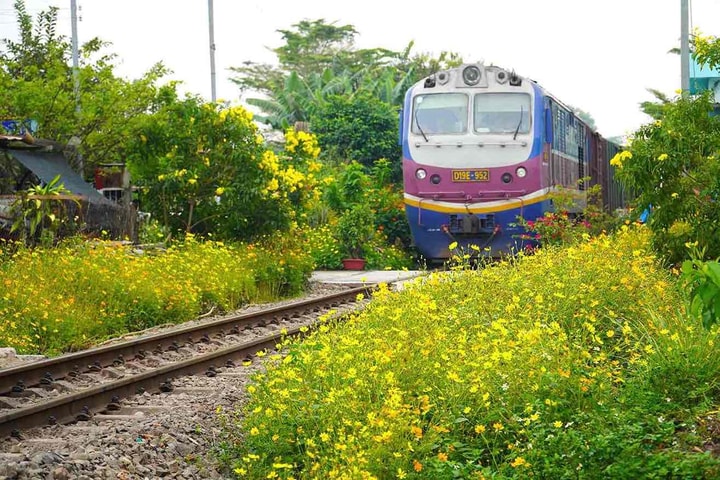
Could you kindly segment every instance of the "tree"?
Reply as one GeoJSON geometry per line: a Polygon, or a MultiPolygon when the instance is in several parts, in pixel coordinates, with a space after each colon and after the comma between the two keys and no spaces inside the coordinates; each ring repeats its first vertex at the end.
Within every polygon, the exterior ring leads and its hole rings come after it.
{"type": "Polygon", "coordinates": [[[273,174],[262,169],[263,145],[256,141],[257,131],[248,113],[242,108],[223,109],[219,104],[205,103],[196,96],[179,101],[170,97],[156,112],[144,118],[128,141],[129,168],[142,192],[142,208],[150,212],[172,231],[206,233],[213,232],[225,238],[248,238],[255,234],[268,232],[286,225],[288,215],[279,198],[273,198],[267,187],[273,174]]]}
{"type": "Polygon", "coordinates": [[[313,164],[319,153],[315,138],[307,133],[288,134],[285,150],[279,154],[267,149],[249,112],[241,107],[227,108],[217,103],[207,103],[192,95],[180,101],[169,96],[155,113],[145,116],[128,139],[128,158],[131,172],[141,190],[141,206],[172,232],[211,233],[218,238],[248,240],[279,230],[285,230],[304,208],[310,197],[317,196],[317,181],[311,172],[319,170],[319,164],[313,164]]]}
{"type": "Polygon", "coordinates": [[[416,81],[438,70],[462,63],[458,54],[443,52],[436,59],[426,54],[411,56],[413,41],[401,53],[382,48],[366,49],[355,49],[354,44],[355,37],[358,33],[352,25],[335,26],[320,19],[312,21],[305,20],[293,25],[291,30],[279,30],[285,43],[273,50],[278,57],[278,67],[247,62],[243,66],[231,68],[237,75],[232,79],[242,90],[260,94],[261,98],[249,98],[247,102],[260,108],[266,115],[263,119],[277,128],[284,128],[296,121],[308,121],[325,102],[330,95],[342,95],[351,96],[361,91],[367,92],[392,105],[401,105],[405,90],[416,81]]]}
{"type": "Polygon", "coordinates": [[[672,103],[672,99],[665,94],[655,89],[648,88],[647,91],[651,93],[657,101],[645,101],[640,103],[641,110],[655,120],[661,120],[664,116],[665,107],[672,103]]]}
{"type": "Polygon", "coordinates": [[[398,117],[397,110],[389,104],[382,102],[368,93],[361,93],[352,97],[342,96],[333,96],[328,98],[327,103],[318,109],[311,122],[313,132],[317,134],[320,145],[323,150],[327,149],[329,155],[349,160],[355,160],[367,167],[371,167],[376,159],[386,158],[398,164],[401,152],[398,143],[398,117]]]}
{"type": "MultiPolygon", "coordinates": [[[[670,262],[677,263],[686,258],[688,251],[686,245],[694,244],[708,258],[717,258],[720,254],[720,210],[717,206],[720,196],[720,123],[712,92],[705,92],[696,96],[682,95],[672,99],[657,91],[650,90],[660,102],[642,104],[644,111],[656,120],[640,128],[630,138],[626,149],[610,161],[616,167],[615,174],[628,187],[638,194],[637,201],[640,211],[646,208],[652,209],[648,224],[652,231],[654,245],[670,262]]],[[[703,36],[698,32],[693,39],[693,55],[698,62],[716,69],[720,64],[720,39],[703,36]]]]}
{"type": "Polygon", "coordinates": [[[161,64],[157,64],[138,80],[128,81],[114,75],[114,55],[101,53],[109,45],[96,38],[81,45],[79,58],[80,98],[81,112],[76,113],[76,104],[70,59],[70,43],[56,31],[58,9],[54,7],[39,13],[35,23],[28,13],[23,0],[15,0],[15,9],[21,38],[17,42],[7,39],[2,40],[3,47],[0,56],[0,118],[33,119],[39,123],[39,136],[64,143],[75,137],[79,141],[85,162],[89,173],[95,163],[123,161],[122,144],[133,123],[155,103],[159,90],[155,83],[168,72],[161,64]]]}
{"type": "Polygon", "coordinates": [[[628,187],[638,193],[637,202],[640,210],[652,206],[652,213],[648,224],[652,230],[654,246],[672,263],[680,262],[687,254],[686,243],[698,242],[699,249],[704,249],[708,258],[720,257],[720,209],[717,205],[720,197],[720,117],[712,116],[714,105],[710,92],[706,93],[695,98],[680,97],[664,106],[662,119],[643,126],[633,134],[627,149],[612,159],[611,164],[616,167],[615,174],[628,187]]]}

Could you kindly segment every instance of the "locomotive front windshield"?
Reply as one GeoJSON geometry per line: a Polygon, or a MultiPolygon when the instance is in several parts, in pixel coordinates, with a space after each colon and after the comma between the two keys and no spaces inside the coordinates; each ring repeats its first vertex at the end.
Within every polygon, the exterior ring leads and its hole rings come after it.
{"type": "Polygon", "coordinates": [[[466,133],[468,126],[468,96],[461,93],[441,93],[437,94],[419,95],[414,99],[412,131],[417,134],[453,134],[466,133]]]}
{"type": "Polygon", "coordinates": [[[474,130],[479,133],[528,133],[531,121],[531,102],[530,95],[523,93],[482,93],[474,96],[474,130]]]}

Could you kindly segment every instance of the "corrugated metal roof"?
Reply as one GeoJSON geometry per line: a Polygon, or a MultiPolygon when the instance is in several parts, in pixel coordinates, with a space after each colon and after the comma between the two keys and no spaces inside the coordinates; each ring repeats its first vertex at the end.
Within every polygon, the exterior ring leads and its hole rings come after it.
{"type": "Polygon", "coordinates": [[[99,192],[90,184],[84,181],[82,177],[73,170],[71,168],[62,154],[55,152],[46,152],[34,150],[16,150],[5,150],[8,154],[15,158],[27,168],[40,178],[43,182],[48,183],[53,180],[55,176],[60,175],[61,181],[66,189],[73,193],[87,197],[88,201],[94,203],[112,203],[99,192]]]}

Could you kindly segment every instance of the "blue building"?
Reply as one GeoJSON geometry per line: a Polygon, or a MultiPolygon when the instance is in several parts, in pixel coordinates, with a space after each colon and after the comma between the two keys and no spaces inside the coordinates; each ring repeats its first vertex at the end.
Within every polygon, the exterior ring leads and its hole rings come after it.
{"type": "Polygon", "coordinates": [[[691,95],[697,94],[703,91],[710,90],[714,93],[715,101],[716,103],[720,104],[720,72],[716,69],[711,69],[705,65],[700,65],[692,58],[690,59],[689,80],[689,90],[691,95]]]}

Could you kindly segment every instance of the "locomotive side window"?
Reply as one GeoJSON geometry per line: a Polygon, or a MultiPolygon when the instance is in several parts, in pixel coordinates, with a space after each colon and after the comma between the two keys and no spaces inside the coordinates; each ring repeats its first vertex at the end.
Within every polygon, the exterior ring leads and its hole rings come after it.
{"type": "Polygon", "coordinates": [[[412,132],[418,134],[452,134],[465,133],[467,129],[468,96],[464,94],[454,93],[441,93],[439,94],[420,95],[414,98],[414,111],[412,125],[412,132]]]}
{"type": "Polygon", "coordinates": [[[474,102],[474,130],[479,133],[529,133],[531,118],[531,102],[530,95],[522,93],[484,93],[475,95],[474,102]]]}

